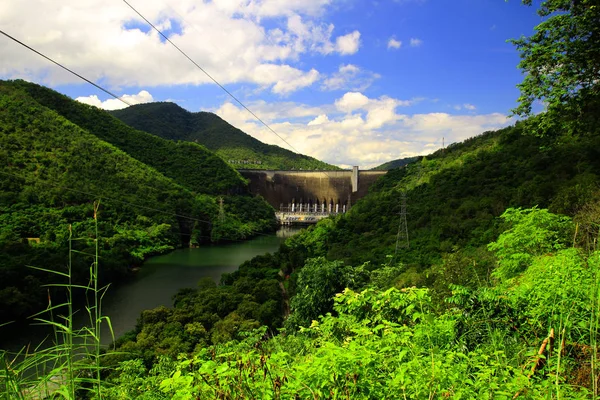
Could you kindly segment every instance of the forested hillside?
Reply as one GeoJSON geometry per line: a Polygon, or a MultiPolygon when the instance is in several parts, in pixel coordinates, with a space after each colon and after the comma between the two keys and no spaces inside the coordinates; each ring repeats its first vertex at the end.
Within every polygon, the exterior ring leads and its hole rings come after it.
{"type": "MultiPolygon", "coordinates": [[[[273,226],[273,210],[262,199],[232,194],[244,190],[244,183],[239,174],[206,149],[193,144],[178,144],[131,129],[103,111],[79,104],[45,88],[22,82],[1,82],[0,87],[0,211],[0,283],[0,321],[23,317],[30,314],[44,304],[45,290],[41,287],[50,279],[46,273],[27,266],[64,270],[68,254],[67,239],[70,226],[78,250],[92,254],[94,204],[98,203],[99,234],[103,239],[101,250],[102,263],[101,282],[114,281],[124,277],[132,266],[139,265],[146,257],[192,243],[243,238],[273,226]],[[216,197],[206,194],[231,193],[225,197],[223,218],[219,218],[219,207],[216,197]],[[189,174],[189,166],[199,169],[197,175],[189,174]],[[153,168],[141,161],[147,161],[153,168]]],[[[74,267],[74,280],[79,283],[88,271],[89,259],[78,258],[74,267]]]]}
{"type": "Polygon", "coordinates": [[[420,158],[418,157],[410,157],[408,158],[404,158],[390,161],[373,168],[371,169],[376,170],[389,170],[401,167],[416,161],[420,158]]]}
{"type": "MultiPolygon", "coordinates": [[[[54,378],[67,398],[118,399],[595,399],[600,398],[600,68],[600,8],[590,2],[544,0],[538,13],[542,20],[531,36],[515,40],[525,75],[515,114],[523,118],[513,126],[482,134],[387,172],[348,213],[328,218],[288,239],[275,254],[262,255],[243,264],[236,272],[223,275],[219,286],[205,279],[175,295],[173,308],[161,307],[143,312],[135,329],[123,336],[104,354],[96,347],[96,354],[79,362],[71,346],[54,345],[58,365],[40,378],[29,378],[21,364],[0,370],[0,384],[20,397],[32,387],[42,387],[54,378]],[[532,114],[533,102],[543,101],[545,112],[532,114]]],[[[22,156],[7,163],[9,170],[25,168],[29,181],[36,183],[67,161],[56,155],[45,155],[45,142],[35,142],[35,134],[57,124],[71,133],[80,130],[18,92],[6,95],[1,110],[11,110],[3,121],[8,144],[22,156]]],[[[6,205],[27,194],[30,204],[65,201],[54,192],[18,190],[20,182],[5,181],[6,205]]],[[[101,154],[102,143],[92,145],[97,138],[86,136],[91,142],[79,149],[101,154]]],[[[53,139],[59,148],[71,149],[61,136],[53,139]]],[[[31,364],[42,365],[43,355],[32,355],[31,364]]],[[[174,197],[176,208],[187,204],[185,198],[174,197]]],[[[99,330],[97,324],[84,333],[89,337],[99,330]]],[[[70,330],[58,326],[68,339],[70,330]]]]}
{"type": "Polygon", "coordinates": [[[40,104],[50,109],[101,139],[119,148],[140,161],[154,168],[163,174],[192,191],[197,193],[216,194],[243,193],[245,188],[245,181],[236,171],[227,166],[225,162],[203,146],[193,143],[165,140],[145,132],[134,129],[100,109],[76,101],[45,87],[22,81],[0,82],[4,86],[14,87],[25,91],[40,104]]]}
{"type": "Polygon", "coordinates": [[[323,222],[287,240],[278,253],[261,257],[243,265],[238,273],[223,277],[221,286],[215,288],[201,283],[198,288],[179,292],[173,309],[155,309],[144,313],[137,329],[119,341],[119,349],[130,354],[107,357],[107,366],[121,360],[120,372],[110,379],[117,386],[106,393],[140,399],[149,392],[162,399],[181,394],[206,398],[213,396],[229,398],[275,397],[358,398],[421,398],[437,394],[450,398],[495,398],[502,394],[533,399],[557,392],[563,398],[591,398],[597,376],[589,343],[596,343],[599,257],[597,252],[600,160],[600,134],[586,134],[557,141],[555,137],[538,138],[529,134],[527,128],[540,120],[534,119],[457,144],[383,176],[369,195],[355,205],[349,213],[323,222]],[[407,194],[409,238],[397,242],[402,191],[407,194]],[[274,283],[279,279],[291,301],[291,313],[284,323],[274,310],[286,316],[286,306],[274,283]],[[129,381],[150,371],[143,390],[129,381]],[[266,340],[277,327],[284,327],[286,332],[266,340]],[[190,355],[175,363],[171,357],[182,353],[190,355]],[[537,359],[535,355],[544,340],[546,344],[537,359]]]}
{"type": "Polygon", "coordinates": [[[322,170],[339,169],[339,168],[307,156],[295,153],[277,146],[265,144],[229,124],[214,113],[204,112],[191,113],[175,104],[166,103],[151,103],[135,105],[122,110],[110,111],[113,115],[134,128],[171,140],[187,141],[201,144],[214,151],[236,169],[275,169],[288,170],[295,169],[312,170],[317,169],[322,170]]]}

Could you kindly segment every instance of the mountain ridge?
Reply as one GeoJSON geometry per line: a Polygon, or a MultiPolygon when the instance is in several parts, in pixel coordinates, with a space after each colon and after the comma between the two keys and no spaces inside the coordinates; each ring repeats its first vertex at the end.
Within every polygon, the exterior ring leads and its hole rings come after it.
{"type": "MultiPolygon", "coordinates": [[[[98,250],[102,261],[101,282],[117,282],[129,276],[131,267],[138,266],[148,257],[170,251],[178,247],[222,240],[238,240],[272,229],[275,221],[273,210],[262,198],[236,194],[245,192],[245,180],[211,151],[193,143],[169,141],[129,127],[100,109],[79,103],[44,87],[22,81],[0,81],[0,260],[0,325],[10,320],[19,320],[40,310],[44,305],[46,289],[42,286],[53,282],[53,275],[25,267],[29,265],[64,272],[69,252],[69,231],[74,235],[73,250],[94,255],[95,238],[101,238],[98,250]],[[196,174],[189,174],[188,165],[199,169],[196,174]],[[224,199],[221,210],[216,196],[224,199]]],[[[89,268],[88,258],[75,256],[72,268],[73,282],[83,283],[89,268]]]]}
{"type": "Polygon", "coordinates": [[[194,113],[186,110],[174,103],[168,102],[154,102],[135,105],[121,110],[110,111],[111,114],[132,127],[166,139],[194,142],[205,146],[214,152],[235,168],[271,169],[338,170],[339,168],[311,157],[293,152],[275,145],[266,144],[256,139],[230,124],[214,113],[203,111],[194,113]]]}

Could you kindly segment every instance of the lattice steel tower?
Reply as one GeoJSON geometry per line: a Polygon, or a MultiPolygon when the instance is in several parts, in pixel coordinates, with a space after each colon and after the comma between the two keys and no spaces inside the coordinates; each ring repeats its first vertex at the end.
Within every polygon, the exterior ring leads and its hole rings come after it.
{"type": "Polygon", "coordinates": [[[394,259],[397,255],[399,248],[409,248],[410,246],[408,233],[407,218],[407,200],[406,191],[402,190],[400,193],[400,197],[401,207],[399,215],[399,220],[398,231],[396,241],[395,252],[394,259]]]}

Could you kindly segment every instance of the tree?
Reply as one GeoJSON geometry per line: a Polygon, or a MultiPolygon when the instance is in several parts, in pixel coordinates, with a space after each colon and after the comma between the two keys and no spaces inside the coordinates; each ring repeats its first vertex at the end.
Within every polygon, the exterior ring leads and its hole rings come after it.
{"type": "MultiPolygon", "coordinates": [[[[518,105],[513,111],[514,115],[526,116],[531,115],[534,102],[539,100],[546,104],[548,117],[541,121],[539,133],[543,134],[556,129],[570,133],[597,125],[600,102],[600,0],[544,0],[537,13],[545,20],[535,27],[535,33],[528,37],[522,37],[511,41],[517,48],[522,59],[519,65],[525,75],[523,82],[518,85],[521,92],[518,105]]],[[[533,0],[523,0],[524,4],[530,6],[533,0]]]]}
{"type": "Polygon", "coordinates": [[[572,224],[570,218],[550,213],[547,209],[539,209],[535,207],[530,209],[512,208],[507,209],[500,217],[512,226],[500,235],[497,241],[488,244],[488,249],[496,254],[498,261],[498,268],[494,271],[494,275],[501,280],[509,279],[522,272],[529,266],[535,257],[554,252],[566,248],[572,229],[572,224]]]}
{"type": "Polygon", "coordinates": [[[340,261],[328,261],[323,257],[309,259],[299,273],[297,286],[298,288],[298,293],[292,300],[291,306],[293,313],[289,320],[288,325],[291,327],[310,325],[311,321],[332,310],[333,304],[333,298],[335,294],[340,292],[350,284],[351,267],[346,266],[340,261]]]}

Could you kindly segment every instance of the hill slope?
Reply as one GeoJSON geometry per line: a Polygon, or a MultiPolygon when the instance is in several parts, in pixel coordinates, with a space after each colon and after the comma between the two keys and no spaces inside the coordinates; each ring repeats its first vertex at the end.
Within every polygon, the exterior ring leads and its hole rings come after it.
{"type": "Polygon", "coordinates": [[[193,143],[169,141],[132,128],[106,112],[95,107],[74,101],[68,97],[42,86],[21,81],[0,82],[0,85],[18,88],[25,91],[39,103],[52,110],[103,140],[116,146],[138,160],[153,167],[168,177],[187,188],[197,193],[219,194],[244,192],[245,187],[245,181],[236,171],[231,168],[220,158],[203,146],[193,143]]]}
{"type": "Polygon", "coordinates": [[[418,157],[407,157],[409,158],[405,158],[393,160],[380,165],[376,167],[372,168],[372,170],[389,170],[405,166],[418,160],[420,158],[418,157]]]}
{"type": "MultiPolygon", "coordinates": [[[[56,278],[25,266],[40,267],[65,271],[68,255],[69,226],[73,226],[74,249],[93,255],[96,235],[93,216],[98,215],[98,236],[102,238],[100,246],[102,282],[116,281],[128,274],[130,267],[140,264],[146,257],[173,249],[184,244],[223,239],[240,239],[273,225],[273,209],[261,199],[248,196],[225,195],[224,217],[220,219],[217,198],[204,193],[230,192],[242,188],[244,183],[237,172],[203,147],[193,144],[178,144],[132,129],[100,110],[81,105],[43,87],[22,82],[0,82],[0,259],[0,323],[29,315],[44,305],[46,289],[40,286],[56,278]],[[189,164],[201,168],[215,167],[213,178],[204,171],[198,172],[202,179],[187,177],[189,164]],[[72,120],[37,102],[37,98],[69,116],[72,120]],[[176,159],[189,158],[182,167],[166,156],[171,154],[176,159]],[[101,139],[98,135],[114,141],[121,149],[101,139]],[[94,213],[94,202],[100,202],[99,213],[94,213]],[[141,159],[153,164],[155,168],[143,163],[141,159]],[[132,151],[134,157],[122,150],[132,151]],[[164,176],[159,169],[172,176],[164,176]],[[226,182],[215,182],[215,177],[226,182]]],[[[89,268],[90,258],[82,255],[74,258],[73,271],[75,282],[84,282],[89,268]]]]}
{"type": "Polygon", "coordinates": [[[213,113],[205,112],[191,113],[173,103],[161,102],[135,105],[121,110],[111,111],[113,115],[132,127],[148,132],[166,139],[187,141],[201,144],[214,151],[233,166],[240,169],[248,168],[257,169],[279,169],[330,170],[339,168],[307,156],[295,153],[274,145],[268,145],[261,142],[231,125],[213,113]]]}
{"type": "MultiPolygon", "coordinates": [[[[447,257],[474,253],[496,238],[502,230],[498,218],[509,207],[532,207],[549,208],[550,212],[576,217],[588,206],[600,200],[600,135],[583,135],[558,142],[552,138],[539,138],[527,134],[527,124],[536,123],[536,119],[494,132],[487,132],[479,136],[448,147],[403,168],[392,170],[371,187],[370,193],[334,223],[329,222],[313,228],[303,240],[320,245],[305,246],[307,250],[294,247],[304,255],[299,259],[316,256],[325,256],[332,260],[342,260],[356,266],[368,261],[377,265],[385,263],[387,255],[395,256],[394,261],[404,264],[403,284],[432,284],[435,277],[434,271],[447,257]],[[407,195],[407,222],[409,241],[401,240],[396,254],[402,191],[407,195]]],[[[455,277],[466,271],[458,267],[454,271],[455,277]]],[[[453,281],[447,276],[443,276],[444,285],[453,281]]]]}

